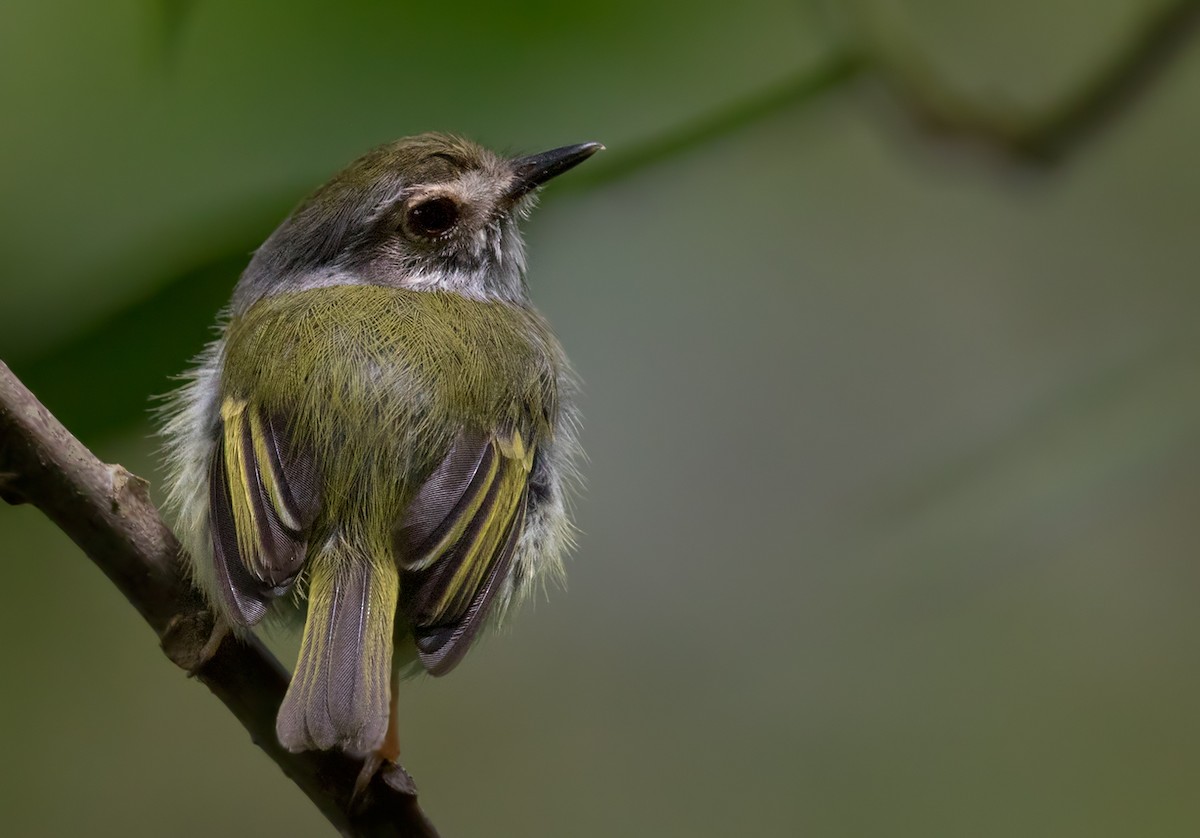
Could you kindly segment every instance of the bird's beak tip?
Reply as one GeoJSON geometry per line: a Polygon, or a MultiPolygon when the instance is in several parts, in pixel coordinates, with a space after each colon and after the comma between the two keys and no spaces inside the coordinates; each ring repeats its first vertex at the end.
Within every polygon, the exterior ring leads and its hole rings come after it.
{"type": "Polygon", "coordinates": [[[537,188],[551,179],[575,167],[599,151],[605,150],[605,146],[598,142],[587,142],[580,144],[565,146],[536,154],[514,159],[512,165],[514,179],[509,195],[514,200],[537,188]]]}

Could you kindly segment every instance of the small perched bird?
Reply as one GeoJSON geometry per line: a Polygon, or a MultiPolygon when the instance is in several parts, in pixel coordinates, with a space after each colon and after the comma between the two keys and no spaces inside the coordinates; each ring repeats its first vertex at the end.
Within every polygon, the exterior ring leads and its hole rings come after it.
{"type": "Polygon", "coordinates": [[[302,202],[257,251],[234,290],[218,339],[205,350],[164,413],[170,499],[195,577],[221,619],[236,630],[249,629],[270,614],[305,614],[301,650],[277,723],[278,740],[291,751],[338,748],[350,754],[395,759],[399,751],[393,719],[396,674],[414,660],[434,676],[448,672],[461,660],[482,627],[539,579],[562,574],[562,555],[572,540],[565,501],[579,455],[572,374],[560,345],[529,300],[523,239],[518,228],[542,183],[584,161],[603,146],[589,142],[512,160],[454,136],[425,133],[369,151],[302,202]]]}

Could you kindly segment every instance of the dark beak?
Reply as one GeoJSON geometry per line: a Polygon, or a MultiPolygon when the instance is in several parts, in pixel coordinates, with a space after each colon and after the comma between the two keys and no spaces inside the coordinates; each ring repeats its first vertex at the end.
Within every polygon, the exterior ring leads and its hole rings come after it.
{"type": "Polygon", "coordinates": [[[605,148],[601,143],[589,142],[580,144],[561,147],[540,153],[514,159],[511,162],[514,179],[507,196],[514,201],[527,194],[551,179],[573,168],[597,152],[605,148]]]}

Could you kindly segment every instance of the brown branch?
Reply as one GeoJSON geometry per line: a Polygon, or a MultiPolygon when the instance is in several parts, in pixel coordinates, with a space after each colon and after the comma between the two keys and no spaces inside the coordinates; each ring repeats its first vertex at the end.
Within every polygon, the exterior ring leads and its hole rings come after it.
{"type": "Polygon", "coordinates": [[[289,680],[284,668],[256,639],[240,640],[228,636],[206,662],[203,647],[212,634],[213,622],[200,596],[190,586],[180,571],[181,548],[148,496],[146,482],[118,465],[104,465],[61,425],[5,365],[0,361],[0,498],[12,503],[28,502],[39,508],[99,566],[159,636],[165,654],[181,668],[194,672],[243,724],[253,740],[315,804],[321,812],[343,835],[436,838],[436,831],[419,808],[411,779],[400,766],[390,766],[376,775],[358,800],[351,797],[363,763],[337,752],[290,753],[280,746],[275,736],[275,716],[289,680]]]}
{"type": "Polygon", "coordinates": [[[975,139],[996,147],[1014,157],[1036,162],[1058,163],[1124,113],[1182,51],[1200,24],[1200,0],[1176,0],[1147,15],[1122,46],[1066,98],[1045,109],[1024,109],[997,103],[982,104],[952,89],[918,52],[894,34],[904,28],[900,20],[877,11],[859,11],[858,28],[867,34],[872,62],[899,96],[903,104],[931,131],[975,139]]]}

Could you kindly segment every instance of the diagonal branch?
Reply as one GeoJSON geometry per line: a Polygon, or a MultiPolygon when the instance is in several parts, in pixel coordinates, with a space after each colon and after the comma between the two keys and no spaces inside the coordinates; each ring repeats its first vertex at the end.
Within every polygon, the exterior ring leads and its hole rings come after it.
{"type": "MultiPolygon", "coordinates": [[[[611,152],[556,187],[548,196],[576,194],[625,179],[793,107],[802,107],[868,77],[877,77],[894,90],[902,107],[929,131],[980,143],[1022,163],[1061,164],[1138,101],[1138,95],[1159,78],[1192,40],[1200,23],[1200,0],[1166,0],[1131,31],[1129,39],[1074,91],[1052,107],[1032,110],[982,102],[958,92],[902,34],[906,27],[892,4],[868,4],[858,0],[845,4],[852,10],[851,33],[819,62],[788,78],[659,135],[611,152]]],[[[129,420],[122,407],[157,386],[173,370],[160,359],[186,356],[206,332],[193,313],[214,310],[227,300],[229,279],[244,268],[246,254],[265,236],[303,190],[299,185],[283,194],[237,211],[259,235],[225,242],[217,253],[201,264],[161,281],[155,294],[133,303],[41,355],[25,358],[24,375],[47,397],[53,389],[60,412],[73,424],[86,422],[89,428],[116,426],[129,420]],[[168,349],[134,366],[118,381],[109,382],[103,398],[80,399],[73,374],[126,345],[132,351],[151,343],[168,349]],[[179,331],[179,323],[192,324],[186,334],[179,331]]],[[[179,12],[189,0],[162,0],[164,7],[179,12]]]]}
{"type": "Polygon", "coordinates": [[[400,766],[390,766],[375,776],[359,800],[351,801],[362,763],[338,752],[289,753],[277,743],[274,718],[287,686],[287,672],[257,640],[227,638],[207,662],[202,649],[212,633],[213,619],[180,570],[180,546],[148,497],[146,482],[118,465],[105,465],[64,428],[4,364],[0,361],[0,498],[11,503],[29,502],[41,510],[74,541],[115,584],[158,635],[167,656],[180,667],[192,671],[240,720],[254,741],[314,803],[325,817],[344,835],[436,838],[436,831],[419,808],[411,779],[400,766]]]}
{"type": "Polygon", "coordinates": [[[788,109],[812,102],[856,79],[869,69],[868,63],[855,51],[838,46],[818,62],[777,83],[747,94],[732,104],[716,108],[694,120],[675,127],[661,135],[645,139],[624,151],[609,152],[595,165],[580,170],[569,180],[555,187],[557,194],[583,192],[636,174],[655,165],[677,158],[682,154],[703,146],[788,109]]]}
{"type": "Polygon", "coordinates": [[[931,131],[982,141],[1015,158],[1037,163],[1059,163],[1127,112],[1151,84],[1161,77],[1194,37],[1200,25],[1200,0],[1167,0],[1132,27],[1124,43],[1116,49],[1068,96],[1046,108],[1022,108],[1001,103],[983,103],[957,92],[900,33],[905,28],[893,6],[890,14],[875,6],[857,9],[857,29],[865,35],[871,62],[909,110],[931,131]]]}

